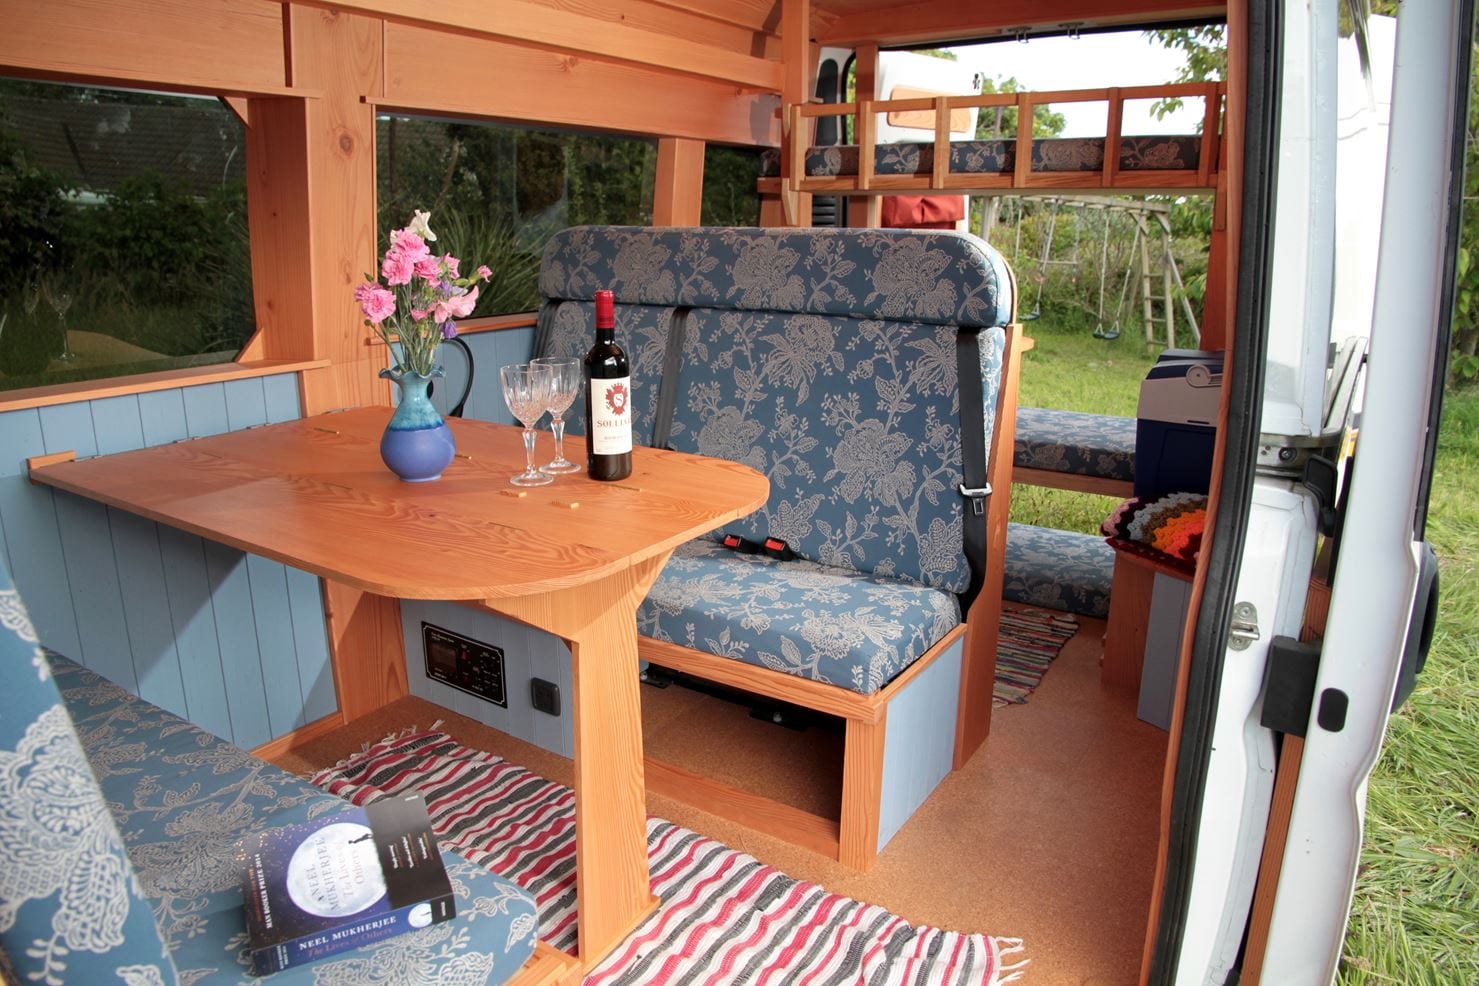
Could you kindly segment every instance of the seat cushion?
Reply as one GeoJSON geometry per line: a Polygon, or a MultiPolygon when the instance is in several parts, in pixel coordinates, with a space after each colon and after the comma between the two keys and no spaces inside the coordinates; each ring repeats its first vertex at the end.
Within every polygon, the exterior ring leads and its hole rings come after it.
{"type": "Polygon", "coordinates": [[[1025,406],[1017,409],[1014,462],[1017,466],[1130,482],[1134,481],[1136,434],[1136,419],[1025,406]]]}
{"type": "Polygon", "coordinates": [[[1114,552],[1102,537],[1012,522],[1008,529],[1003,597],[1008,600],[1102,619],[1108,616],[1114,563],[1114,552]]]}
{"type": "Polygon", "coordinates": [[[697,540],[678,548],[637,613],[640,634],[751,664],[868,694],[879,690],[961,622],[956,595],[902,579],[873,576],[798,559],[784,562],[762,555],[743,555],[706,540],[697,540]]]}
{"type": "MultiPolygon", "coordinates": [[[[65,658],[52,655],[51,667],[106,798],[110,801],[131,860],[183,982],[256,984],[243,954],[244,918],[232,846],[243,835],[347,809],[351,805],[142,700],[65,658]]],[[[536,943],[536,913],[533,898],[521,888],[454,854],[443,852],[458,909],[455,919],[277,973],[271,982],[420,982],[502,983],[524,964],[536,943]]]]}

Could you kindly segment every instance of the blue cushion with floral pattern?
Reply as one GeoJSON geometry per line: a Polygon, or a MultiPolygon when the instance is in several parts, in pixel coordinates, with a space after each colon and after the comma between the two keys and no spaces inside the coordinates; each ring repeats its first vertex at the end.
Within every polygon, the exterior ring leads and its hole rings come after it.
{"type": "Polygon", "coordinates": [[[1022,406],[1018,408],[1015,437],[1014,465],[1071,474],[1134,482],[1136,422],[1133,418],[1022,406]]]}
{"type": "Polygon", "coordinates": [[[638,629],[643,635],[870,695],[880,689],[961,622],[957,596],[915,583],[833,568],[803,560],[780,561],[764,555],[741,554],[704,539],[678,547],[638,611],[638,629]]]}
{"type": "MultiPolygon", "coordinates": [[[[349,804],[133,695],[65,658],[53,655],[50,663],[91,762],[123,832],[127,850],[182,980],[192,983],[256,984],[244,954],[245,922],[232,846],[245,834],[345,810],[349,804]]],[[[534,899],[522,889],[455,854],[444,852],[458,914],[454,919],[276,973],[270,982],[411,984],[428,982],[501,983],[514,974],[532,953],[537,935],[534,899]]]]}
{"type": "Polygon", "coordinates": [[[1103,537],[1012,522],[1008,528],[1003,597],[1008,600],[1102,619],[1108,616],[1115,552],[1103,537]]]}
{"type": "Polygon", "coordinates": [[[0,779],[0,980],[17,982],[122,984],[153,986],[178,982],[177,973],[127,855],[109,805],[89,764],[33,627],[0,553],[0,779]]]}

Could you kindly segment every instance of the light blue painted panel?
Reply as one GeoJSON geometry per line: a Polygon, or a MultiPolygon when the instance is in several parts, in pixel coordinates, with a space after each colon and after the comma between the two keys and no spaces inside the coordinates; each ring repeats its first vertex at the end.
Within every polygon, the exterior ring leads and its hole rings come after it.
{"type": "Polygon", "coordinates": [[[121,510],[109,509],[109,521],[120,578],[121,599],[128,631],[127,637],[139,696],[177,715],[189,717],[168,597],[157,527],[154,523],[121,510]]]}
{"type": "Polygon", "coordinates": [[[217,383],[189,387],[182,390],[186,425],[188,436],[194,438],[203,437],[227,432],[229,427],[224,385],[217,383]]]}
{"type": "Polygon", "coordinates": [[[883,848],[952,769],[963,644],[963,637],[950,647],[888,703],[881,796],[878,849],[883,848]]]}
{"type": "Polygon", "coordinates": [[[497,337],[501,332],[483,332],[464,337],[474,356],[474,383],[463,416],[472,420],[489,420],[489,415],[503,407],[498,371],[497,337]]]}
{"type": "Polygon", "coordinates": [[[1137,709],[1137,718],[1168,731],[1173,711],[1175,685],[1191,591],[1191,581],[1156,572],[1153,582],[1152,598],[1147,619],[1147,628],[1137,709]]]}
{"type": "Polygon", "coordinates": [[[90,402],[90,410],[96,442],[97,453],[101,455],[137,449],[145,445],[138,399],[135,394],[99,399],[90,402]]]}
{"type": "Polygon", "coordinates": [[[55,500],[57,523],[61,534],[63,553],[81,640],[80,662],[95,672],[131,692],[137,691],[118,571],[106,506],[65,493],[56,493],[55,500]]]}
{"type": "Polygon", "coordinates": [[[310,723],[337,710],[337,699],[330,658],[327,630],[320,582],[318,577],[298,569],[285,567],[304,720],[310,723]]]}
{"type": "Polygon", "coordinates": [[[182,390],[167,390],[141,394],[138,398],[145,445],[150,447],[169,443],[189,437],[185,419],[185,406],[182,390]]]}
{"type": "Polygon", "coordinates": [[[404,600],[401,607],[408,677],[411,693],[558,754],[573,757],[573,714],[571,710],[570,657],[568,647],[556,637],[488,613],[449,602],[404,600]],[[508,705],[506,709],[426,677],[421,622],[427,622],[503,649],[505,657],[505,683],[508,705]],[[529,680],[534,676],[557,682],[561,692],[561,715],[557,718],[532,709],[529,680]]]}
{"type": "Polygon", "coordinates": [[[70,450],[75,451],[78,458],[90,457],[98,453],[89,402],[59,405],[40,408],[39,415],[47,454],[70,450]]]}
{"type": "Polygon", "coordinates": [[[277,736],[304,725],[301,686],[299,679],[291,612],[284,565],[249,553],[247,561],[254,619],[271,734],[277,736]]]}
{"type": "Polygon", "coordinates": [[[28,457],[44,454],[45,446],[39,415],[35,409],[22,410],[0,413],[0,477],[25,476],[29,473],[26,461],[28,457]]]}
{"type": "Polygon", "coordinates": [[[301,418],[298,379],[295,374],[283,374],[262,378],[267,419],[272,424],[301,418]]]}
{"type": "Polygon", "coordinates": [[[206,540],[204,546],[227,698],[231,716],[232,734],[229,738],[236,744],[249,749],[266,742],[272,738],[255,623],[253,618],[251,589],[245,555],[240,551],[206,540]]]}
{"type": "Polygon", "coordinates": [[[185,696],[188,720],[221,737],[231,737],[233,733],[215,621],[214,608],[202,539],[177,529],[160,525],[158,531],[165,585],[185,696]]]}
{"type": "Polygon", "coordinates": [[[53,491],[49,488],[32,485],[23,475],[0,478],[0,520],[4,526],[10,568],[43,644],[80,662],[82,651],[55,511],[53,491]]]}
{"type": "Polygon", "coordinates": [[[268,421],[262,378],[245,378],[226,382],[224,385],[228,427],[233,431],[261,425],[268,421]]]}

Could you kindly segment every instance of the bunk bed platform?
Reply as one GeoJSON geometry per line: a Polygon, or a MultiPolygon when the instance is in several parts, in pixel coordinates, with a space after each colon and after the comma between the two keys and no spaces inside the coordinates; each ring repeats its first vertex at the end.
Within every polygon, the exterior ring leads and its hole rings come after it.
{"type": "Polygon", "coordinates": [[[1133,494],[1137,421],[1133,418],[1021,406],[1018,410],[1013,476],[1014,482],[1124,498],[1133,494]]]}

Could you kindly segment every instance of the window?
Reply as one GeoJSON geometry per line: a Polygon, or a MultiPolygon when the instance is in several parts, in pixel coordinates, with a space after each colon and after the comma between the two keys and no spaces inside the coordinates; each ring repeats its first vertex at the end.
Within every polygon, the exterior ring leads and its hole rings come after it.
{"type": "Polygon", "coordinates": [[[580,224],[650,224],[656,165],[656,143],[644,139],[398,115],[381,115],[377,121],[378,235],[404,225],[417,209],[430,211],[438,249],[489,264],[494,275],[481,290],[475,317],[529,311],[538,308],[538,269],[545,242],[558,230],[580,224]]]}
{"type": "Polygon", "coordinates": [[[760,201],[757,189],[761,152],[757,149],[731,148],[710,144],[705,147],[704,177],[700,223],[705,226],[758,226],[760,201]]]}
{"type": "Polygon", "coordinates": [[[0,390],[232,361],[255,330],[246,212],[244,128],[234,114],[216,99],[18,80],[0,79],[0,390]]]}

